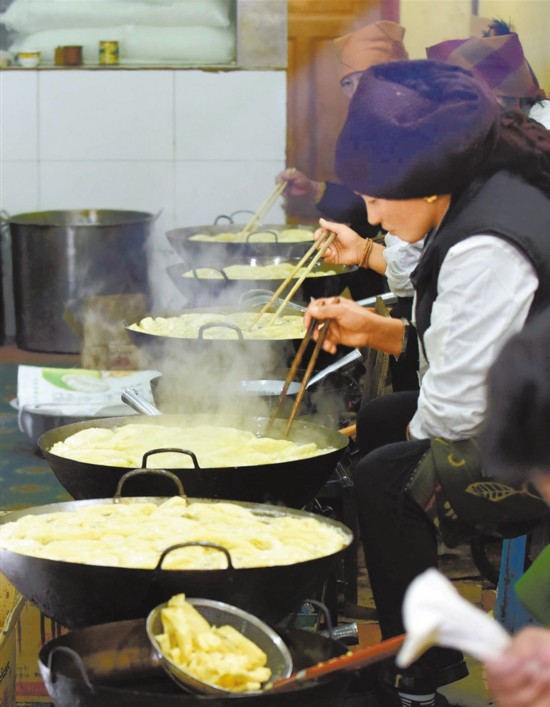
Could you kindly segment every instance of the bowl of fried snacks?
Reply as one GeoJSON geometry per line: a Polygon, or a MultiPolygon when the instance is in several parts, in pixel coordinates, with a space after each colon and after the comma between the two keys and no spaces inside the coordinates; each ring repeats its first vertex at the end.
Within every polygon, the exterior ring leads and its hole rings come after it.
{"type": "Polygon", "coordinates": [[[266,624],[254,616],[238,608],[219,601],[204,599],[187,599],[183,593],[172,597],[169,601],[154,608],[147,617],[146,628],[148,636],[166,671],[175,682],[188,691],[207,694],[252,693],[263,691],[267,685],[281,678],[290,676],[292,669],[292,658],[286,645],[280,636],[266,624]]]}

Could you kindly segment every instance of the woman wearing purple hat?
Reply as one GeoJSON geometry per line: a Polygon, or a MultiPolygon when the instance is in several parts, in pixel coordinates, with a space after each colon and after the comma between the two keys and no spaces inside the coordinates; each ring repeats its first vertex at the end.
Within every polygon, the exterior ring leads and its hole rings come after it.
{"type": "MultiPolygon", "coordinates": [[[[421,346],[421,391],[393,393],[371,401],[358,414],[357,439],[362,457],[355,467],[355,489],[364,553],[384,639],[402,632],[401,606],[404,592],[414,577],[437,563],[437,528],[449,547],[482,533],[520,534],[547,512],[538,494],[508,488],[494,494],[481,471],[477,442],[485,416],[485,377],[503,343],[522,328],[528,317],[550,304],[550,133],[520,113],[503,115],[490,89],[466,70],[445,63],[423,60],[378,65],[366,71],[359,82],[337,145],[336,168],[340,180],[364,198],[370,220],[410,243],[426,238],[423,254],[412,278],[416,289],[413,322],[382,317],[344,298],[327,298],[310,303],[304,321],[332,319],[324,347],[333,353],[339,344],[371,347],[399,357],[406,348],[409,327],[415,326],[421,346]]],[[[380,704],[411,705],[441,705],[436,689],[467,674],[460,653],[440,648],[429,650],[412,668],[399,674],[394,665],[384,666],[379,675],[380,704]]],[[[338,226],[334,250],[341,261],[362,255],[349,252],[338,226]]]]}

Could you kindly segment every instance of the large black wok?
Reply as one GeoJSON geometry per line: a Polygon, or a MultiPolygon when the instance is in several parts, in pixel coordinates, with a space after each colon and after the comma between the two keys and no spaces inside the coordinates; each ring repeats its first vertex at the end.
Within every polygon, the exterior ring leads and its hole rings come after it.
{"type": "MultiPolygon", "coordinates": [[[[331,555],[289,565],[246,568],[234,568],[227,553],[228,568],[208,570],[164,570],[163,564],[168,545],[155,569],[139,569],[91,565],[40,558],[0,549],[0,561],[2,572],[13,584],[20,593],[36,605],[42,613],[70,629],[117,620],[143,618],[157,605],[168,600],[172,595],[183,592],[188,596],[215,599],[240,607],[269,623],[276,623],[288,615],[308,597],[314,596],[353,539],[353,533],[341,523],[316,515],[316,521],[338,529],[343,533],[345,547],[331,555]]],[[[106,498],[45,505],[6,514],[0,518],[1,525],[24,516],[47,513],[73,511],[94,505],[114,502],[106,498]]],[[[238,503],[262,516],[287,515],[301,517],[314,517],[307,512],[259,504],[238,503]]],[[[122,503],[144,502],[144,498],[123,498],[122,503]]],[[[158,505],[168,499],[151,497],[145,500],[158,505]]]]}
{"type": "MultiPolygon", "coordinates": [[[[156,368],[163,362],[178,361],[179,369],[199,367],[203,377],[207,378],[211,374],[231,370],[233,379],[237,368],[248,377],[256,377],[264,378],[266,373],[289,366],[292,359],[301,343],[301,339],[254,339],[244,338],[243,332],[237,327],[231,328],[230,324],[221,329],[213,326],[204,326],[200,332],[198,338],[187,338],[158,335],[132,329],[130,325],[140,322],[124,323],[124,327],[133,344],[143,351],[156,368]],[[225,330],[231,338],[211,338],[225,330]]],[[[186,308],[170,313],[150,313],[149,317],[169,317],[190,314],[220,314],[220,322],[225,323],[227,317],[238,312],[259,312],[259,307],[255,310],[245,306],[224,306],[214,307],[194,307],[186,308]]],[[[288,312],[300,316],[300,312],[288,312]]]]}
{"type": "MultiPolygon", "coordinates": [[[[261,379],[277,377],[281,370],[289,368],[302,340],[301,338],[274,339],[258,339],[246,338],[245,332],[233,323],[235,314],[244,314],[256,315],[271,296],[266,290],[249,291],[256,299],[257,304],[243,302],[238,305],[226,305],[215,307],[191,307],[172,312],[149,313],[136,322],[122,323],[133,344],[141,350],[155,368],[172,368],[182,375],[182,369],[199,370],[206,386],[210,381],[229,376],[231,380],[257,378],[261,379]],[[161,335],[136,330],[131,327],[140,323],[144,317],[175,317],[189,315],[220,315],[219,323],[207,324],[200,328],[196,337],[188,337],[161,335]],[[220,338],[224,335],[230,338],[220,338]]],[[[316,372],[333,363],[334,356],[321,350],[315,366],[316,372]]],[[[291,305],[283,314],[302,318],[305,309],[297,305],[291,305]]],[[[315,344],[312,340],[308,345],[303,360],[308,362],[315,344]]],[[[343,355],[352,351],[347,347],[340,347],[339,354],[343,355]]]]}
{"type": "Polygon", "coordinates": [[[304,230],[311,235],[315,227],[285,224],[262,224],[257,231],[250,234],[244,242],[232,242],[200,241],[191,239],[198,234],[215,235],[226,233],[238,234],[244,229],[244,224],[227,223],[214,225],[179,228],[168,231],[166,235],[170,243],[178,255],[191,267],[216,264],[240,262],[242,258],[257,257],[300,257],[306,253],[313,241],[312,235],[308,241],[284,242],[279,240],[279,231],[289,228],[304,230]]]}
{"type": "MultiPolygon", "coordinates": [[[[336,430],[297,420],[293,425],[288,439],[297,442],[314,442],[319,446],[330,448],[329,452],[319,456],[292,461],[260,465],[222,468],[200,468],[200,458],[194,468],[170,469],[181,481],[188,496],[278,504],[299,508],[311,501],[333,472],[348,443],[348,438],[336,430]]],[[[130,469],[75,461],[49,453],[52,445],[79,431],[95,427],[112,428],[127,424],[195,425],[216,423],[263,434],[269,419],[260,417],[198,415],[163,415],[155,417],[129,416],[76,423],[50,430],[39,438],[39,446],[62,486],[76,499],[110,498],[115,493],[119,480],[130,469]]],[[[128,492],[135,496],[165,495],[173,493],[173,486],[163,479],[141,478],[128,483],[128,492]]],[[[287,422],[278,418],[269,429],[269,436],[282,439],[287,422]]],[[[155,468],[155,455],[150,455],[143,463],[144,467],[155,468]]],[[[190,454],[182,454],[182,459],[189,460],[190,454]]]]}
{"type": "MultiPolygon", "coordinates": [[[[73,631],[50,641],[41,648],[39,655],[39,669],[48,691],[57,707],[156,707],[160,704],[166,707],[235,707],[237,699],[245,707],[279,707],[284,701],[285,707],[337,707],[343,703],[348,679],[345,675],[335,675],[320,682],[309,682],[293,692],[234,696],[211,696],[186,694],[167,676],[151,649],[143,620],[131,620],[103,624],[73,631]]],[[[346,650],[342,643],[313,632],[292,628],[278,630],[290,650],[295,670],[302,670],[315,664],[344,654],[346,650]]]]}
{"type": "MultiPolygon", "coordinates": [[[[168,267],[167,272],[171,280],[186,299],[189,305],[199,307],[220,304],[238,304],[242,295],[254,289],[262,289],[274,292],[283,284],[285,278],[266,278],[260,270],[257,279],[249,278],[229,278],[222,265],[209,264],[207,268],[214,268],[208,272],[199,272],[185,263],[178,263],[168,267]]],[[[349,283],[352,275],[358,269],[354,266],[338,265],[329,265],[318,260],[311,273],[327,273],[322,276],[307,276],[293,296],[292,301],[301,304],[308,303],[310,299],[340,294],[349,283]]],[[[300,258],[250,258],[245,260],[241,260],[238,264],[250,267],[275,265],[285,261],[297,266],[300,258]]],[[[282,294],[283,298],[290,290],[290,286],[282,294]]]]}

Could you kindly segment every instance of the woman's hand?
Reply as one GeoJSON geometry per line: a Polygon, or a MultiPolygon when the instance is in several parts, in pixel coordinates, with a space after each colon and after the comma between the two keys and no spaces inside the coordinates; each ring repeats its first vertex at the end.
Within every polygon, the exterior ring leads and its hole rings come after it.
{"type": "MultiPolygon", "coordinates": [[[[402,346],[404,326],[400,319],[394,319],[376,314],[372,309],[362,307],[351,300],[341,297],[319,299],[312,301],[305,312],[304,323],[307,329],[313,319],[323,322],[328,319],[332,320],[322,347],[330,353],[335,354],[339,343],[351,347],[362,347],[367,346],[385,352],[399,355],[402,346]]],[[[313,338],[317,341],[319,334],[318,326],[313,333],[313,338]]]]}
{"type": "Polygon", "coordinates": [[[287,168],[278,174],[276,178],[276,183],[287,182],[287,186],[284,193],[293,196],[308,196],[317,201],[322,194],[323,183],[310,179],[300,172],[295,168],[287,168]]]}
{"type": "Polygon", "coordinates": [[[319,221],[321,228],[314,233],[314,239],[316,240],[327,231],[335,233],[336,237],[323,255],[323,261],[330,264],[345,265],[356,265],[360,262],[365,242],[366,241],[348,226],[321,218],[319,221]]]}
{"type": "Polygon", "coordinates": [[[550,707],[550,630],[537,627],[527,627],[514,636],[508,649],[498,658],[485,663],[487,683],[490,692],[500,707],[550,707]]]}

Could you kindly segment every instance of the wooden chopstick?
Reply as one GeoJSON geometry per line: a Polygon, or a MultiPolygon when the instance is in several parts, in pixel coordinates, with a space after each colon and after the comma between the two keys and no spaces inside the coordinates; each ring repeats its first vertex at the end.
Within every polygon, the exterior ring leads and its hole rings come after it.
{"type": "MultiPolygon", "coordinates": [[[[276,290],[271,297],[265,304],[249,326],[249,330],[252,329],[262,316],[268,310],[285,288],[289,285],[296,274],[305,263],[315,252],[318,248],[319,244],[319,240],[323,241],[331,235],[328,231],[325,231],[323,235],[316,241],[312,245],[287,277],[276,290]]],[[[281,306],[287,307],[288,302],[288,297],[281,306]]]]}
{"type": "MultiPolygon", "coordinates": [[[[301,258],[297,265],[293,268],[291,273],[283,281],[260,310],[248,328],[248,332],[256,325],[279,296],[283,290],[289,286],[297,272],[301,269],[306,262],[317,250],[320,254],[315,260],[310,270],[323,255],[325,251],[335,238],[336,234],[325,231],[301,258]],[[319,250],[319,241],[322,244],[319,250]],[[326,241],[330,238],[330,242],[326,241]]],[[[273,316],[270,323],[274,321],[288,304],[293,294],[298,288],[305,278],[302,278],[299,284],[293,290],[281,303],[278,310],[273,316]]]]}
{"type": "Polygon", "coordinates": [[[241,232],[241,235],[247,236],[256,228],[261,225],[262,221],[286,187],[288,183],[283,181],[284,182],[279,183],[262,203],[241,232]]]}
{"type": "Polygon", "coordinates": [[[314,251],[316,250],[317,245],[315,242],[294,268],[291,273],[276,290],[268,301],[264,305],[249,327],[251,328],[258,322],[261,317],[270,307],[279,296],[284,289],[286,288],[293,277],[299,270],[314,251]]]}
{"type": "Polygon", "coordinates": [[[280,411],[287,394],[288,389],[297,371],[307,346],[312,337],[314,329],[317,324],[317,320],[312,320],[304,337],[302,340],[291,365],[281,392],[276,406],[270,416],[267,427],[269,427],[277,417],[280,411]]]}
{"type": "MultiPolygon", "coordinates": [[[[285,297],[271,319],[269,325],[274,323],[303,282],[330,245],[336,236],[335,233],[326,232],[327,234],[322,245],[312,259],[298,279],[290,291],[285,297]]],[[[293,274],[285,281],[285,285],[292,280],[293,274]]],[[[296,269],[293,273],[294,275],[297,271],[296,269]]]]}
{"type": "MultiPolygon", "coordinates": [[[[313,319],[320,332],[302,380],[300,389],[295,400],[283,437],[287,437],[300,407],[306,391],[307,385],[311,376],[320,351],[322,347],[330,326],[332,320],[328,319],[319,324],[313,319]]],[[[314,328],[310,326],[309,330],[313,333],[314,328]]]]}

